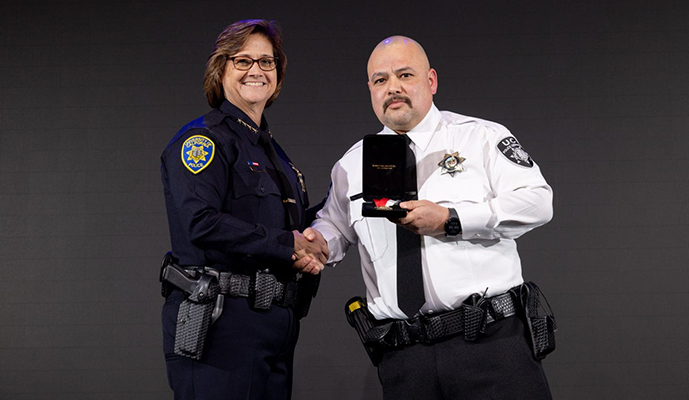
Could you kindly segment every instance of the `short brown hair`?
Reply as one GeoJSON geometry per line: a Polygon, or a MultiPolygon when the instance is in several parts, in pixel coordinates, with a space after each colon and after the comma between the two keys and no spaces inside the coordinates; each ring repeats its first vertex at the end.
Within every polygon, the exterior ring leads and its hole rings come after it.
{"type": "Polygon", "coordinates": [[[275,91],[266,104],[266,108],[278,97],[286,70],[287,59],[282,47],[282,32],[277,22],[260,19],[238,21],[230,25],[218,36],[214,48],[207,61],[204,79],[204,89],[209,105],[213,108],[218,108],[225,98],[222,83],[222,78],[229,57],[235,54],[243,48],[251,34],[258,33],[264,35],[272,44],[274,55],[277,59],[277,83],[275,91]]]}

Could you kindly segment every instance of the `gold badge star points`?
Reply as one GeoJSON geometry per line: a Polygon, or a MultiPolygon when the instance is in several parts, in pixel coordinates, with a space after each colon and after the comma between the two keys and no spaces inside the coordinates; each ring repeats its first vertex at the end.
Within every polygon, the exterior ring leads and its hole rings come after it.
{"type": "Polygon", "coordinates": [[[187,159],[192,160],[196,163],[200,161],[206,161],[206,160],[205,156],[209,154],[209,153],[204,150],[202,146],[192,146],[191,150],[185,153],[190,157],[187,159]]]}

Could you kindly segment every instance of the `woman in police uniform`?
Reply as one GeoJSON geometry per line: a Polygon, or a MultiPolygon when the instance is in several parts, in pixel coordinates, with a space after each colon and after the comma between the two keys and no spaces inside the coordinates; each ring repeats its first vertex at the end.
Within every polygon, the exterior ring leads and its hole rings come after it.
{"type": "MultiPolygon", "coordinates": [[[[162,154],[162,174],[172,246],[172,261],[189,272],[202,265],[212,272],[240,278],[237,282],[254,284],[257,274],[270,274],[285,287],[294,287],[297,272],[317,274],[320,268],[297,271],[293,265],[293,254],[303,252],[314,254],[319,237],[312,244],[299,233],[307,226],[305,209],[309,205],[303,177],[273,138],[262,111],[279,95],[285,73],[287,60],[283,49],[280,28],[271,20],[245,20],[229,25],[219,36],[207,62],[204,87],[212,111],[186,125],[176,134],[162,154]]],[[[256,307],[256,289],[244,289],[225,295],[222,314],[209,328],[201,358],[197,360],[175,353],[175,338],[179,306],[185,299],[184,291],[174,290],[167,296],[163,311],[164,348],[169,382],[176,399],[289,399],[291,392],[293,355],[299,329],[299,318],[304,313],[285,292],[271,300],[270,294],[267,307],[256,307]]],[[[320,258],[324,263],[328,256],[326,249],[320,258]]]]}

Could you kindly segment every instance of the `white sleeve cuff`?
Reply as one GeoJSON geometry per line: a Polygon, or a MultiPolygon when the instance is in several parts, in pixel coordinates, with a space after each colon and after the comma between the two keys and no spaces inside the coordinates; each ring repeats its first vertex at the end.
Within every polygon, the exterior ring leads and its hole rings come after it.
{"type": "Polygon", "coordinates": [[[460,222],[462,226],[462,239],[471,239],[475,238],[490,239],[494,237],[495,219],[494,214],[489,203],[464,203],[455,207],[459,216],[460,222]]]}

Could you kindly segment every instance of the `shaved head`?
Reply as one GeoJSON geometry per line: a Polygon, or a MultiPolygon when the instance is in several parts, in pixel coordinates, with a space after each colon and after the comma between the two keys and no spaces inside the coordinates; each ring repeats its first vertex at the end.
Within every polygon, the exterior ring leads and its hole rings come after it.
{"type": "Polygon", "coordinates": [[[380,121],[386,126],[399,134],[403,134],[412,129],[421,122],[432,106],[433,96],[437,90],[437,75],[435,70],[431,68],[427,55],[421,45],[413,39],[403,36],[390,36],[379,43],[372,52],[368,61],[367,68],[368,82],[373,110],[380,121]]]}
{"type": "Polygon", "coordinates": [[[388,50],[394,51],[394,49],[404,47],[411,53],[415,53],[416,56],[423,60],[424,65],[426,70],[430,69],[430,64],[427,56],[422,46],[417,42],[409,37],[396,35],[389,37],[381,41],[374,49],[369,59],[367,68],[369,71],[369,78],[370,74],[371,60],[381,52],[388,50]]]}

